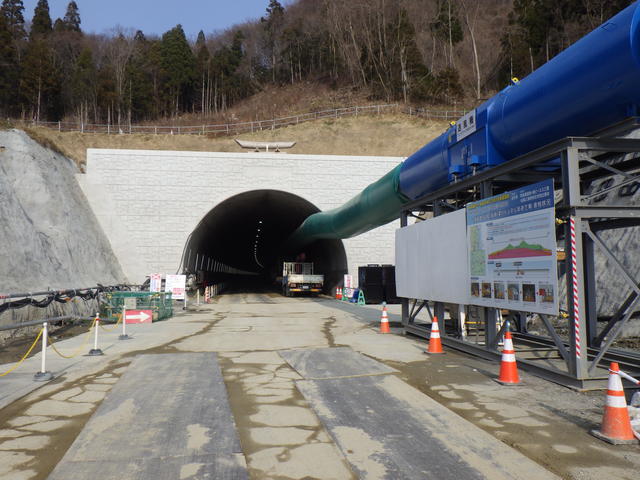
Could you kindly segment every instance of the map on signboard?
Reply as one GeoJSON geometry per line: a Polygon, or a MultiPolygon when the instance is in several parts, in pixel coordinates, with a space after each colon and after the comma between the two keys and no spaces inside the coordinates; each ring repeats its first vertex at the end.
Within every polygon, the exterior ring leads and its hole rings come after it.
{"type": "Polygon", "coordinates": [[[469,244],[470,266],[470,274],[473,276],[484,276],[486,273],[486,258],[485,251],[482,247],[482,242],[480,234],[480,230],[478,226],[471,226],[469,229],[469,244]]]}
{"type": "Polygon", "coordinates": [[[469,289],[472,304],[490,307],[551,314],[558,314],[555,215],[552,179],[468,204],[467,207],[467,233],[470,280],[469,289]]]}

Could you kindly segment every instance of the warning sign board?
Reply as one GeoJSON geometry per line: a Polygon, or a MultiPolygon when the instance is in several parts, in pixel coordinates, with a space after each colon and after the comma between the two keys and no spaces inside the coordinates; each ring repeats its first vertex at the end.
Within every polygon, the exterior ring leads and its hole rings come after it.
{"type": "Polygon", "coordinates": [[[166,277],[165,288],[165,292],[172,292],[172,299],[185,300],[186,275],[171,275],[167,274],[166,277]]]}
{"type": "Polygon", "coordinates": [[[161,292],[162,275],[160,274],[151,274],[150,277],[150,292],[161,292]]]}
{"type": "Polygon", "coordinates": [[[151,310],[126,310],[126,323],[131,324],[152,323],[153,314],[151,310]]]}

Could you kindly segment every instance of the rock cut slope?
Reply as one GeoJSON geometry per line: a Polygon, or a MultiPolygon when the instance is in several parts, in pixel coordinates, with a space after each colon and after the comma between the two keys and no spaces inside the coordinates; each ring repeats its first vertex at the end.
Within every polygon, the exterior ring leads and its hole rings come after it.
{"type": "Polygon", "coordinates": [[[106,238],[76,181],[75,174],[79,172],[73,161],[40,145],[19,129],[0,131],[0,170],[0,273],[0,291],[13,293],[68,288],[89,287],[101,283],[107,285],[118,283],[125,280],[122,270],[106,238]]]}

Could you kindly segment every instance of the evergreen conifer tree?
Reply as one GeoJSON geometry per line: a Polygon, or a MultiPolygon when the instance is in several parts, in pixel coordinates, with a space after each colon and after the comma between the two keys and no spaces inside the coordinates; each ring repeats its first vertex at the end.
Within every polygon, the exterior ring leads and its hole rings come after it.
{"type": "Polygon", "coordinates": [[[53,31],[57,33],[65,32],[67,30],[65,24],[63,20],[59,18],[57,18],[54,23],[53,26],[53,31]]]}
{"type": "Polygon", "coordinates": [[[153,43],[146,39],[142,31],[137,31],[134,37],[134,48],[132,56],[128,66],[127,74],[128,80],[128,95],[132,117],[134,121],[138,121],[157,116],[157,111],[154,93],[154,86],[157,82],[154,76],[157,69],[156,60],[156,56],[153,51],[153,43]]]}
{"type": "Polygon", "coordinates": [[[68,5],[63,21],[66,31],[81,32],[81,28],[80,27],[81,21],[78,7],[75,1],[71,1],[68,5]]]}
{"type": "Polygon", "coordinates": [[[270,0],[268,7],[266,8],[267,16],[260,19],[264,30],[264,45],[270,60],[271,65],[272,81],[275,82],[277,75],[277,65],[280,53],[280,39],[282,32],[284,21],[285,10],[278,0],[270,0]]]}
{"type": "Polygon", "coordinates": [[[2,5],[0,8],[0,15],[4,17],[6,27],[9,31],[14,41],[21,41],[26,38],[25,23],[23,13],[24,9],[23,0],[3,0],[2,5]]]}
{"type": "Polygon", "coordinates": [[[211,65],[211,57],[206,44],[206,39],[202,29],[198,35],[195,47],[196,53],[197,72],[198,82],[200,109],[202,115],[206,115],[209,111],[210,101],[211,65]]]}
{"type": "Polygon", "coordinates": [[[45,36],[52,32],[52,21],[50,15],[48,0],[39,0],[35,8],[30,33],[30,38],[40,35],[45,36]]]}
{"type": "Polygon", "coordinates": [[[11,31],[4,16],[0,14],[0,115],[3,117],[8,116],[15,108],[15,100],[17,92],[18,73],[17,54],[11,31]]]}
{"type": "Polygon", "coordinates": [[[188,109],[196,73],[196,59],[188,43],[184,32],[180,24],[162,35],[161,54],[161,63],[163,72],[166,97],[168,104],[168,110],[174,115],[178,115],[182,106],[186,111],[188,109]]]}
{"type": "Polygon", "coordinates": [[[43,38],[37,37],[30,40],[23,59],[20,83],[20,89],[25,111],[29,112],[33,120],[38,121],[48,118],[50,119],[57,118],[60,113],[59,108],[59,85],[53,58],[53,53],[43,38]]]}
{"type": "Polygon", "coordinates": [[[71,86],[73,93],[74,106],[79,116],[84,122],[88,121],[90,110],[95,109],[96,93],[96,70],[91,49],[86,46],[81,52],[77,59],[71,80],[71,86]]]}

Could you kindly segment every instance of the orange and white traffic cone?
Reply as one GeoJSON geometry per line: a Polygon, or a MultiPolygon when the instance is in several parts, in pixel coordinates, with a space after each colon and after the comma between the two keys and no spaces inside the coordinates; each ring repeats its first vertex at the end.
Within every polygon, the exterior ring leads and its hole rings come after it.
{"type": "Polygon", "coordinates": [[[383,302],[383,308],[381,316],[380,325],[380,329],[379,333],[390,333],[390,330],[388,316],[386,302],[383,302]]]}
{"type": "Polygon", "coordinates": [[[507,329],[504,339],[504,345],[502,353],[499,378],[495,381],[504,385],[516,385],[520,384],[520,380],[517,367],[511,332],[507,329]]]}
{"type": "Polygon", "coordinates": [[[431,354],[443,354],[442,346],[441,341],[437,317],[434,316],[431,329],[428,349],[426,353],[431,354]]]}
{"type": "Polygon", "coordinates": [[[337,300],[341,300],[342,298],[342,289],[338,287],[337,286],[336,291],[335,297],[337,300]]]}
{"type": "Polygon", "coordinates": [[[633,444],[638,442],[634,435],[631,425],[630,418],[628,413],[624,391],[622,384],[618,363],[612,362],[610,366],[608,384],[607,398],[602,423],[600,430],[592,430],[591,434],[600,439],[613,444],[633,444]]]}

